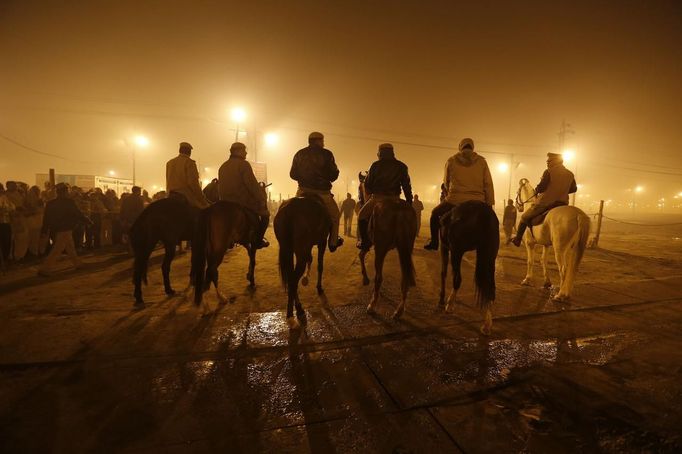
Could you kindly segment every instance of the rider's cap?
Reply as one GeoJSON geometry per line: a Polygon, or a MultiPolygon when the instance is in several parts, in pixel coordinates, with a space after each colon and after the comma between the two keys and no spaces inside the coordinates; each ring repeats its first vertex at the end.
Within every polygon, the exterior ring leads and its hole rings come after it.
{"type": "Polygon", "coordinates": [[[562,159],[563,161],[563,155],[559,153],[547,153],[547,158],[550,159],[562,159]]]}
{"type": "Polygon", "coordinates": [[[318,132],[311,132],[308,137],[308,140],[316,140],[323,139],[324,137],[322,133],[318,132]]]}
{"type": "Polygon", "coordinates": [[[179,145],[179,149],[182,150],[192,150],[193,148],[191,144],[187,142],[181,142],[179,145]]]}
{"type": "Polygon", "coordinates": [[[378,148],[380,151],[383,150],[393,150],[393,145],[390,143],[381,143],[378,148]]]}
{"type": "Polygon", "coordinates": [[[470,138],[465,138],[463,139],[462,139],[459,145],[459,150],[461,151],[467,148],[471,150],[475,149],[474,148],[474,141],[470,138]]]}

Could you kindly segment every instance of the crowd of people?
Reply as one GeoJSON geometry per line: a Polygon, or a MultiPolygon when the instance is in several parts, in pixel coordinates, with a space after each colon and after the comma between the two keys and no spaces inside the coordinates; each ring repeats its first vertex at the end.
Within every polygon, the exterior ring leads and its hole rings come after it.
{"type": "MultiPolygon", "coordinates": [[[[16,181],[7,181],[4,185],[0,182],[0,258],[5,266],[11,263],[19,263],[43,256],[48,252],[56,240],[55,226],[48,224],[62,221],[45,219],[46,209],[50,202],[57,199],[59,189],[74,203],[82,218],[73,224],[72,235],[75,250],[97,249],[103,246],[123,244],[126,242],[126,233],[134,221],[146,205],[157,199],[165,197],[165,193],[159,192],[150,197],[147,191],[135,186],[130,193],[124,192],[119,196],[111,189],[104,191],[100,188],[90,188],[86,189],[62,183],[53,186],[50,182],[46,182],[44,188],[16,181]]],[[[63,217],[63,213],[56,209],[56,218],[63,217]]]]}

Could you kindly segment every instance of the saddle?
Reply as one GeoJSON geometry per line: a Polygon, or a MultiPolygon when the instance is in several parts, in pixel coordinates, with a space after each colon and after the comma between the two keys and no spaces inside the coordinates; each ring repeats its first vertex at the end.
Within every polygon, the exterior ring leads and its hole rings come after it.
{"type": "Polygon", "coordinates": [[[568,204],[560,201],[558,201],[549,205],[544,212],[532,218],[530,223],[530,227],[539,225],[543,223],[548,213],[554,208],[561,206],[565,206],[568,204]]]}

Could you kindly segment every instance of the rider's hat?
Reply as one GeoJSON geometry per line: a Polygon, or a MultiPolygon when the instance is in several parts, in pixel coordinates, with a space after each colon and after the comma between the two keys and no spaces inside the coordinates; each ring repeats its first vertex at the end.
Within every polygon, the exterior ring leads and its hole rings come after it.
{"type": "Polygon", "coordinates": [[[179,150],[182,151],[191,151],[193,148],[191,144],[187,142],[181,142],[179,145],[179,150]]]}
{"type": "Polygon", "coordinates": [[[393,145],[390,143],[381,143],[378,148],[380,151],[383,150],[388,150],[393,151],[393,145]]]}
{"type": "Polygon", "coordinates": [[[324,135],[322,133],[318,132],[311,132],[308,137],[308,138],[309,141],[313,140],[317,140],[325,138],[324,137],[324,135]]]}
{"type": "Polygon", "coordinates": [[[459,145],[459,150],[462,151],[467,148],[473,151],[474,149],[474,143],[473,139],[469,138],[465,138],[463,139],[462,139],[459,145]]]}
{"type": "Polygon", "coordinates": [[[548,152],[547,154],[547,158],[550,159],[558,159],[563,160],[563,155],[559,153],[552,153],[548,152]]]}

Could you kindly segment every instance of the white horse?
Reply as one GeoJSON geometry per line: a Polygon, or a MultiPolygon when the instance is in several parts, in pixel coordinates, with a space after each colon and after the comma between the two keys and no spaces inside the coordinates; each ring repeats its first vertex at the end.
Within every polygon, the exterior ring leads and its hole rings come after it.
{"type": "MultiPolygon", "coordinates": [[[[568,300],[572,292],[577,271],[585,250],[590,229],[590,218],[581,210],[573,206],[560,206],[550,210],[541,224],[527,229],[524,236],[527,253],[527,273],[521,285],[532,285],[535,245],[543,245],[542,260],[542,265],[544,280],[544,288],[552,288],[548,274],[546,265],[548,248],[553,245],[556,261],[559,269],[560,281],[558,292],[552,296],[552,300],[559,302],[564,302],[568,300]]],[[[517,194],[517,206],[523,207],[520,211],[528,210],[537,200],[537,193],[528,180],[524,178],[520,182],[517,194]]]]}

